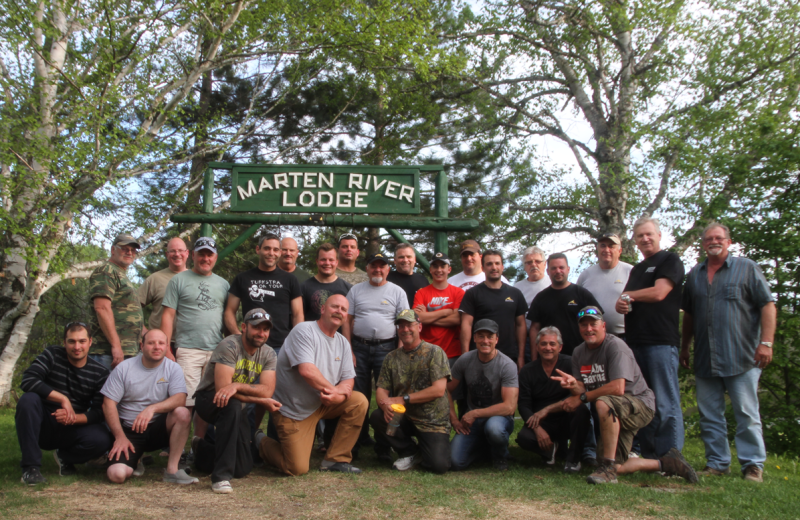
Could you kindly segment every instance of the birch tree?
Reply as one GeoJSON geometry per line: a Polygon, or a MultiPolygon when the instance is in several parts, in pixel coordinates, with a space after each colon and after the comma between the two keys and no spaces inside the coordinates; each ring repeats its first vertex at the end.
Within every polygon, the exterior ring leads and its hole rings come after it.
{"type": "MultiPolygon", "coordinates": [[[[198,3],[181,0],[124,0],[120,2],[40,0],[32,2],[0,1],[0,90],[0,292],[0,404],[7,403],[14,366],[28,338],[41,295],[62,279],[88,276],[100,261],[68,265],[65,252],[72,240],[99,232],[92,219],[100,215],[110,219],[127,205],[119,186],[146,175],[157,176],[201,157],[218,156],[232,149],[253,129],[247,113],[232,131],[195,143],[191,130],[182,132],[181,120],[203,75],[223,67],[238,67],[254,75],[267,74],[292,57],[345,51],[367,55],[385,54],[425,62],[428,35],[425,31],[426,1],[405,2],[401,5],[381,0],[367,4],[349,0],[243,0],[220,3],[198,3]]],[[[194,186],[185,181],[151,210],[155,215],[146,229],[139,230],[145,241],[155,238],[194,186]]],[[[154,240],[144,254],[162,247],[154,240]]]]}
{"type": "MultiPolygon", "coordinates": [[[[529,149],[536,146],[540,162],[535,183],[515,184],[515,178],[506,179],[505,191],[488,185],[484,197],[502,208],[507,217],[496,233],[501,241],[521,240],[531,244],[552,233],[570,233],[589,242],[606,231],[626,236],[631,222],[641,215],[662,214],[681,198],[690,197],[697,203],[697,165],[719,142],[732,143],[737,139],[730,137],[748,117],[766,113],[780,105],[790,121],[796,94],[791,88],[800,60],[800,27],[796,3],[785,0],[705,1],[603,0],[504,0],[492,1],[470,30],[457,38],[473,42],[477,51],[471,78],[471,91],[483,91],[492,101],[481,115],[529,149]]],[[[736,189],[725,191],[727,171],[706,176],[704,197],[735,198],[736,189]]],[[[626,255],[636,256],[632,242],[625,241],[626,255]]]]}

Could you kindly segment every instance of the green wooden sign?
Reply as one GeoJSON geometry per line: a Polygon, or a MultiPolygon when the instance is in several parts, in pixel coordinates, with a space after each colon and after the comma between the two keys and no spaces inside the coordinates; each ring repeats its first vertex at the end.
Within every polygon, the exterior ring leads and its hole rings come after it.
{"type": "Polygon", "coordinates": [[[285,165],[235,165],[232,170],[232,182],[231,211],[238,212],[336,213],[407,214],[420,214],[419,180],[420,168],[411,166],[343,166],[307,165],[303,166],[285,165]]]}

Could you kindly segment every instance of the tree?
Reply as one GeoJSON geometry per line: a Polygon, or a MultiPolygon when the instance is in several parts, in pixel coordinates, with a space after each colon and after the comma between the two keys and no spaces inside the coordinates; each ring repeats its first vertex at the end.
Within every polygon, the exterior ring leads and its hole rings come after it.
{"type": "MultiPolygon", "coordinates": [[[[501,205],[509,217],[495,233],[532,243],[547,235],[564,232],[592,239],[607,231],[626,236],[630,222],[639,216],[657,214],[677,199],[696,194],[687,189],[697,177],[690,165],[745,115],[737,110],[748,109],[751,115],[765,113],[769,103],[759,103],[760,95],[773,89],[784,100],[773,99],[775,106],[792,97],[784,88],[796,74],[800,52],[796,3],[778,0],[729,1],[705,3],[611,0],[596,1],[503,0],[492,2],[468,32],[452,37],[473,40],[478,54],[469,81],[493,101],[481,115],[521,143],[535,142],[568,155],[545,157],[537,169],[534,188],[527,181],[518,186],[512,177],[503,191],[497,187],[489,194],[494,205],[501,205]],[[716,126],[700,139],[692,139],[697,127],[702,125],[714,113],[716,126]],[[683,168],[676,178],[676,164],[683,168]]],[[[705,192],[706,197],[724,193],[724,180],[713,179],[714,193],[705,192]]],[[[631,241],[624,243],[626,255],[636,256],[631,241]]]]}
{"type": "MultiPolygon", "coordinates": [[[[249,112],[233,127],[214,128],[214,141],[202,138],[213,133],[205,128],[197,134],[180,124],[187,110],[196,100],[195,88],[210,72],[227,66],[249,70],[256,76],[284,67],[294,56],[343,52],[404,56],[412,63],[425,62],[428,34],[417,30],[427,16],[427,1],[409,1],[399,5],[381,0],[367,4],[350,0],[313,0],[307,1],[261,0],[200,4],[175,0],[133,0],[122,2],[40,0],[30,3],[1,0],[0,8],[5,14],[0,29],[0,86],[3,96],[0,106],[0,166],[0,338],[0,404],[7,402],[14,366],[30,332],[42,294],[63,278],[87,277],[100,261],[69,264],[67,252],[72,241],[89,241],[98,233],[93,218],[132,227],[137,220],[144,223],[142,240],[161,238],[169,216],[185,203],[187,192],[198,187],[187,179],[177,182],[142,215],[130,212],[131,192],[122,190],[141,178],[172,172],[195,159],[222,154],[234,148],[251,129],[249,112]]],[[[152,244],[144,253],[163,247],[163,241],[152,244]]]]}

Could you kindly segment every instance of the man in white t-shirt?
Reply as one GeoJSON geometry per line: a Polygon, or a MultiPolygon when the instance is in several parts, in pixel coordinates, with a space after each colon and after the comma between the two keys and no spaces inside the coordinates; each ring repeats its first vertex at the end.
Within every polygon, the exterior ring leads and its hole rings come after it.
{"type": "MultiPolygon", "coordinates": [[[[544,289],[550,286],[550,278],[545,276],[546,268],[545,251],[536,246],[525,248],[523,255],[523,266],[528,278],[517,281],[513,286],[521,291],[529,308],[535,296],[544,289]]],[[[530,338],[526,338],[524,358],[526,363],[531,362],[531,353],[530,338]]],[[[530,330],[531,322],[526,317],[527,330],[530,330]]]]}
{"type": "MultiPolygon", "coordinates": [[[[463,271],[449,278],[448,283],[465,291],[485,281],[485,274],[482,270],[482,258],[480,246],[476,240],[468,239],[460,244],[460,255],[463,271]]],[[[509,284],[508,280],[503,275],[501,278],[503,283],[509,284]]]]}
{"type": "Polygon", "coordinates": [[[183,372],[177,363],[164,357],[169,347],[166,335],[156,328],[143,336],[142,353],[119,364],[107,379],[101,391],[104,396],[103,411],[108,426],[115,440],[109,455],[110,465],[107,470],[107,476],[113,483],[124,483],[127,478],[140,475],[145,471],[140,459],[144,453],[169,445],[170,449],[168,462],[163,481],[180,484],[191,484],[199,481],[178,467],[181,454],[189,436],[190,412],[185,406],[187,392],[183,372]]]}
{"type": "Polygon", "coordinates": [[[608,332],[613,334],[625,340],[625,331],[624,316],[615,310],[615,306],[628,280],[633,265],[620,261],[621,249],[621,241],[619,235],[612,233],[606,233],[598,239],[596,252],[598,259],[598,264],[591,266],[582,272],[576,283],[591,292],[605,312],[604,316],[608,332]]]}

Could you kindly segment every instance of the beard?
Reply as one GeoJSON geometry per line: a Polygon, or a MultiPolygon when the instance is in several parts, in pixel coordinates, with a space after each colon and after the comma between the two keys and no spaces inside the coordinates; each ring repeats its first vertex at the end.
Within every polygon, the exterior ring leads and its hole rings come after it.
{"type": "Polygon", "coordinates": [[[371,277],[370,280],[373,284],[379,284],[383,282],[383,277],[371,277]]]}
{"type": "Polygon", "coordinates": [[[707,251],[707,253],[711,256],[718,256],[723,252],[723,248],[721,247],[709,247],[707,251]]]}

